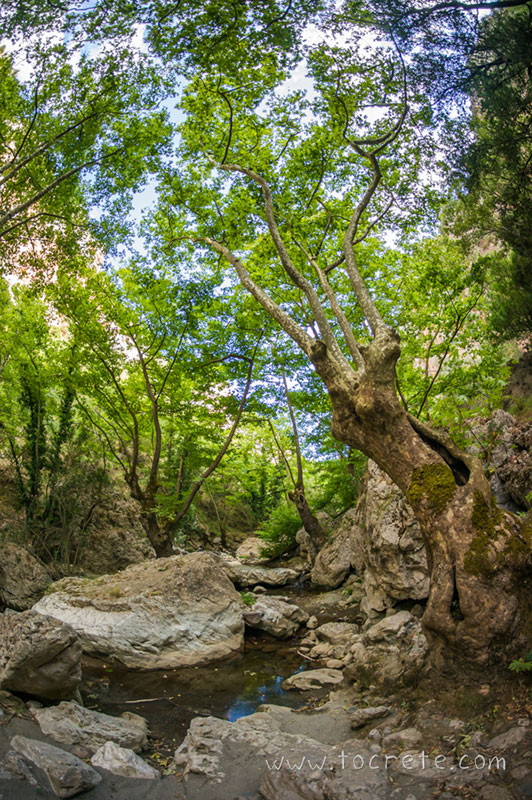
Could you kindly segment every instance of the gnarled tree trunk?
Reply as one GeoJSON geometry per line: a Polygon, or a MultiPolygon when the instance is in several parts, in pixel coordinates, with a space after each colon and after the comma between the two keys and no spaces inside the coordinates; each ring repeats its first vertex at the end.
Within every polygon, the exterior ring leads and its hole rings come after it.
{"type": "Polygon", "coordinates": [[[363,451],[379,465],[405,494],[420,524],[426,548],[431,578],[431,588],[423,625],[432,648],[433,661],[438,663],[449,648],[477,662],[485,663],[505,650],[517,653],[524,630],[519,601],[519,579],[530,564],[532,531],[531,523],[497,507],[481,464],[477,458],[461,450],[445,436],[410,416],[401,405],[394,391],[395,364],[400,352],[398,338],[392,330],[386,330],[364,352],[365,370],[354,377],[339,373],[324,347],[315,346],[312,359],[329,392],[333,408],[332,430],[336,438],[363,451]]]}

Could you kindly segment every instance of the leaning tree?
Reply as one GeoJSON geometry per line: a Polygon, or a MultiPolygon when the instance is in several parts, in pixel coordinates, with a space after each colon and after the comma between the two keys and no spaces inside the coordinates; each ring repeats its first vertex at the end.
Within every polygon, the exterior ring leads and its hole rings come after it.
{"type": "Polygon", "coordinates": [[[184,93],[179,168],[166,176],[154,225],[169,251],[186,252],[187,257],[212,261],[214,268],[230,265],[245,288],[303,352],[325,385],[332,407],[333,436],[372,458],[405,494],[422,528],[431,574],[431,588],[423,623],[436,664],[451,650],[483,664],[504,650],[524,647],[526,574],[531,560],[532,523],[497,507],[480,460],[454,443],[449,436],[408,412],[397,391],[397,363],[401,353],[400,336],[390,324],[390,302],[379,291],[379,271],[371,262],[368,243],[380,230],[393,230],[406,237],[435,220],[439,142],[429,107],[410,81],[410,63],[389,33],[371,26],[368,14],[363,27],[355,25],[347,8],[327,21],[319,34],[318,25],[308,30],[307,75],[301,84],[277,74],[266,52],[261,63],[248,64],[231,73],[215,67],[193,77],[184,93]]]}

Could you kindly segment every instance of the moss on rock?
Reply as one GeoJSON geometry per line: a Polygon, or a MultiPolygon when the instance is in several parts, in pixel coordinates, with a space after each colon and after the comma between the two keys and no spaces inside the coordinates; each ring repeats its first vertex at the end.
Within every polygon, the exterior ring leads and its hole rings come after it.
{"type": "Polygon", "coordinates": [[[444,463],[424,465],[413,470],[410,486],[406,497],[414,509],[424,505],[430,511],[436,514],[442,513],[454,495],[457,487],[451,469],[444,463]]]}

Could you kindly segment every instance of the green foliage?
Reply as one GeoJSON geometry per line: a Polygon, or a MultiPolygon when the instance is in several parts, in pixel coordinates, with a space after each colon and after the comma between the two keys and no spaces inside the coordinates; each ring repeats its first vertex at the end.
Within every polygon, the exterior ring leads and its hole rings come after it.
{"type": "Polygon", "coordinates": [[[249,607],[253,606],[257,599],[255,595],[250,592],[242,591],[240,594],[241,599],[244,604],[249,607]]]}
{"type": "Polygon", "coordinates": [[[524,656],[514,660],[509,663],[509,669],[516,673],[532,672],[532,652],[524,656]]]}
{"type": "Polygon", "coordinates": [[[262,529],[257,531],[257,535],[264,539],[265,543],[264,553],[270,558],[274,558],[290,551],[296,546],[295,536],[301,525],[301,521],[294,505],[280,504],[272,513],[262,529]]]}

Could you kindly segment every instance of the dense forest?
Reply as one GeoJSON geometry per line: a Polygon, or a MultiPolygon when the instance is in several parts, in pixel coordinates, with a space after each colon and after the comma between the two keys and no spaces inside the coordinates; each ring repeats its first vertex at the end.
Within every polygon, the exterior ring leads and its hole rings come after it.
{"type": "Polygon", "coordinates": [[[420,530],[428,561],[430,589],[422,621],[433,668],[461,661],[483,667],[522,659],[530,648],[530,584],[532,545],[532,491],[506,505],[494,496],[490,456],[497,445],[488,421],[502,407],[524,426],[531,420],[530,395],[510,392],[515,366],[528,358],[532,328],[532,3],[515,0],[374,0],[236,0],[122,2],[65,0],[5,1],[0,10],[0,460],[2,541],[22,544],[55,577],[88,574],[99,525],[112,528],[120,514],[157,558],[200,551],[232,553],[246,535],[263,537],[265,559],[291,559],[304,541],[308,569],[330,540],[330,531],[363,493],[369,458],[407,499],[420,530]]]}

